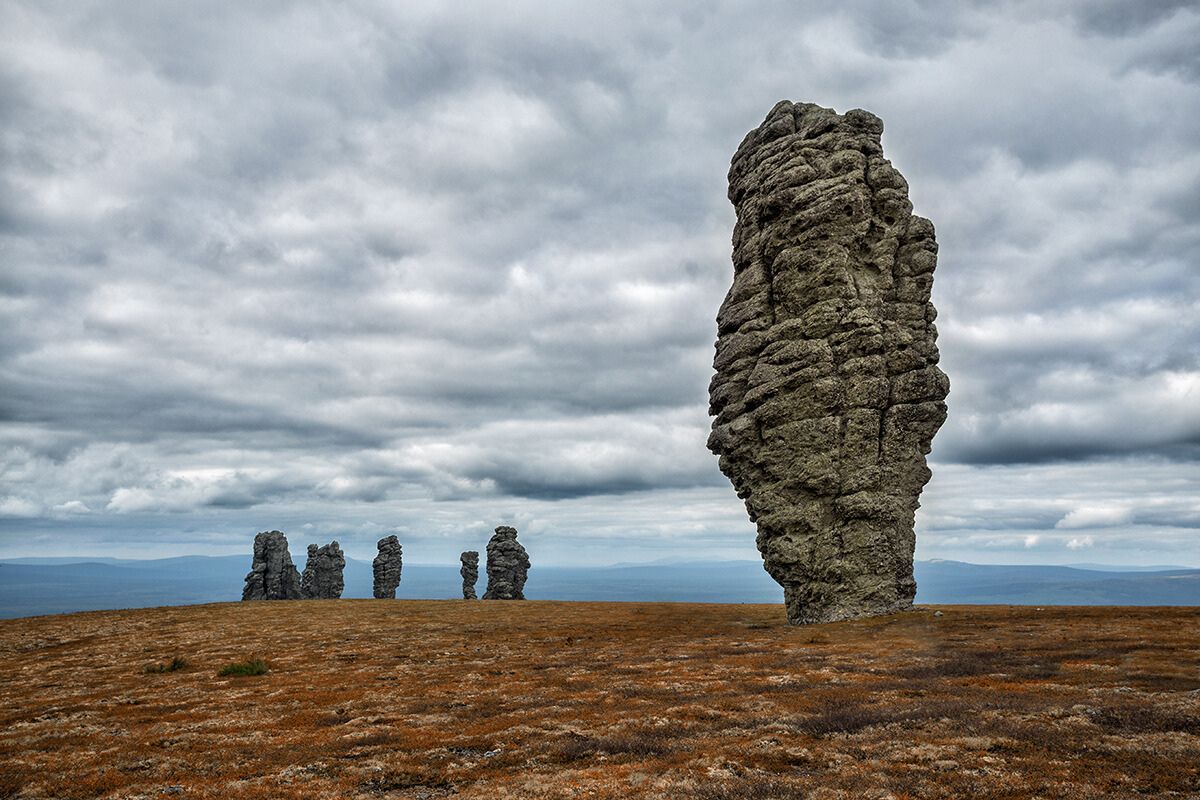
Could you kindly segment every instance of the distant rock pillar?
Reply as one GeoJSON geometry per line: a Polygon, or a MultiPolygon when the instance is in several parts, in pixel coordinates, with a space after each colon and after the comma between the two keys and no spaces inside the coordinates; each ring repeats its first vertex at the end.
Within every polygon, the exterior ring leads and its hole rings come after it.
{"type": "Polygon", "coordinates": [[[493,536],[486,547],[487,561],[486,567],[488,582],[483,599],[508,600],[524,600],[523,588],[526,582],[530,562],[526,549],[516,541],[517,533],[516,529],[508,526],[501,526],[496,528],[493,536]]]}
{"type": "Polygon", "coordinates": [[[242,600],[252,600],[302,599],[300,576],[290,556],[286,537],[281,531],[266,531],[257,534],[254,541],[251,571],[246,575],[242,600]]]}
{"type": "Polygon", "coordinates": [[[336,540],[322,547],[312,544],[308,545],[308,557],[304,571],[301,577],[301,592],[305,599],[339,599],[344,589],[344,578],[345,556],[336,540]]]}
{"type": "Polygon", "coordinates": [[[462,585],[463,599],[473,600],[477,598],[475,586],[478,579],[479,551],[463,551],[460,557],[461,564],[460,573],[462,577],[462,585]]]}
{"type": "Polygon", "coordinates": [[[378,553],[373,562],[373,594],[376,599],[394,599],[396,590],[401,580],[402,564],[402,547],[395,535],[391,535],[380,539],[377,543],[378,553]]]}

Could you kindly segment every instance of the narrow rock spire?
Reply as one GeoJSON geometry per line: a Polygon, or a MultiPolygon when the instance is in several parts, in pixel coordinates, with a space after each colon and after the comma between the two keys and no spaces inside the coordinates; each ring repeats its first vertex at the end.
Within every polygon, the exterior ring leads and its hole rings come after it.
{"type": "Polygon", "coordinates": [[[402,564],[402,547],[395,535],[391,535],[381,539],[377,542],[378,554],[373,561],[373,593],[375,598],[382,599],[394,599],[397,588],[401,580],[402,564]]]}
{"type": "Polygon", "coordinates": [[[460,571],[462,578],[462,590],[464,599],[477,599],[475,586],[478,579],[479,551],[463,551],[460,557],[461,564],[460,571]]]}

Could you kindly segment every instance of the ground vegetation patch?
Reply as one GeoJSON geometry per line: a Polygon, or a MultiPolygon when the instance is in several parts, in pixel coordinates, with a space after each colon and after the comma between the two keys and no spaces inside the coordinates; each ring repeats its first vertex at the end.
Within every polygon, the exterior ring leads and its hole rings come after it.
{"type": "Polygon", "coordinates": [[[811,627],[789,627],[781,606],[612,603],[308,600],[235,603],[28,618],[0,621],[0,798],[281,798],[577,798],[897,798],[1200,797],[1200,610],[1192,608],[1054,608],[949,606],[811,627]]]}

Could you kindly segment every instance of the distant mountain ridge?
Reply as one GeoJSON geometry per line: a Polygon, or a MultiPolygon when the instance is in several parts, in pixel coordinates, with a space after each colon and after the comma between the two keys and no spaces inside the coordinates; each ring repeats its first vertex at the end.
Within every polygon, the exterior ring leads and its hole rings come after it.
{"type": "MultiPolygon", "coordinates": [[[[228,556],[186,556],[149,560],[80,558],[0,559],[0,618],[106,609],[232,601],[239,599],[250,559],[248,554],[228,556]]],[[[1061,566],[981,565],[946,560],[916,561],[917,603],[941,604],[1084,605],[1200,605],[1200,569],[1146,570],[1138,567],[1120,571],[1061,566]]],[[[781,603],[782,591],[763,570],[760,561],[630,564],[596,567],[533,566],[526,589],[528,599],[745,603],[781,603]]],[[[405,564],[398,599],[451,599],[461,597],[458,565],[405,564]]],[[[370,562],[348,558],[345,573],[346,598],[370,598],[372,579],[370,562]]],[[[487,578],[481,574],[480,591],[487,578]]]]}

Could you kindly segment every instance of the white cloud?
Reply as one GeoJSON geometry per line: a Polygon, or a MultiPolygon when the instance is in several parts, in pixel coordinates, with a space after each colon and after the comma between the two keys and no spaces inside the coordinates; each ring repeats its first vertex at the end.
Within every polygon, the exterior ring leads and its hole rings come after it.
{"type": "Polygon", "coordinates": [[[1064,529],[1088,529],[1112,527],[1129,523],[1134,518],[1133,508],[1116,505],[1105,506],[1098,505],[1077,508],[1069,512],[1055,524],[1055,528],[1064,529]]]}
{"type": "Polygon", "coordinates": [[[37,503],[27,499],[13,496],[6,496],[0,500],[0,517],[29,518],[37,517],[42,511],[42,507],[37,503]]]}
{"type": "Polygon", "coordinates": [[[177,503],[173,505],[166,503],[153,492],[147,489],[122,487],[116,490],[105,509],[119,513],[151,510],[188,510],[192,504],[188,503],[177,503]]]}
{"type": "Polygon", "coordinates": [[[740,139],[780,97],[874,110],[886,120],[886,151],[909,180],[917,209],[935,220],[942,252],[935,291],[945,368],[951,377],[950,418],[934,445],[934,479],[922,499],[920,544],[962,556],[1071,550],[1049,531],[1087,528],[1096,552],[1181,552],[1200,525],[1196,480],[1200,319],[1197,125],[1200,97],[1191,50],[1200,16],[1054,6],[924,8],[868,3],[781,6],[751,15],[683,3],[596,18],[589,7],[567,3],[502,12],[446,6],[197,9],[75,4],[65,8],[10,4],[0,42],[5,273],[0,284],[0,471],[5,541],[28,542],[28,521],[111,545],[174,537],[184,546],[235,546],[255,530],[289,524],[364,540],[395,527],[437,548],[506,516],[583,559],[609,560],[607,548],[753,554],[752,526],[704,447],[714,314],[728,285],[731,210],[725,198],[725,165],[740,139]]]}

